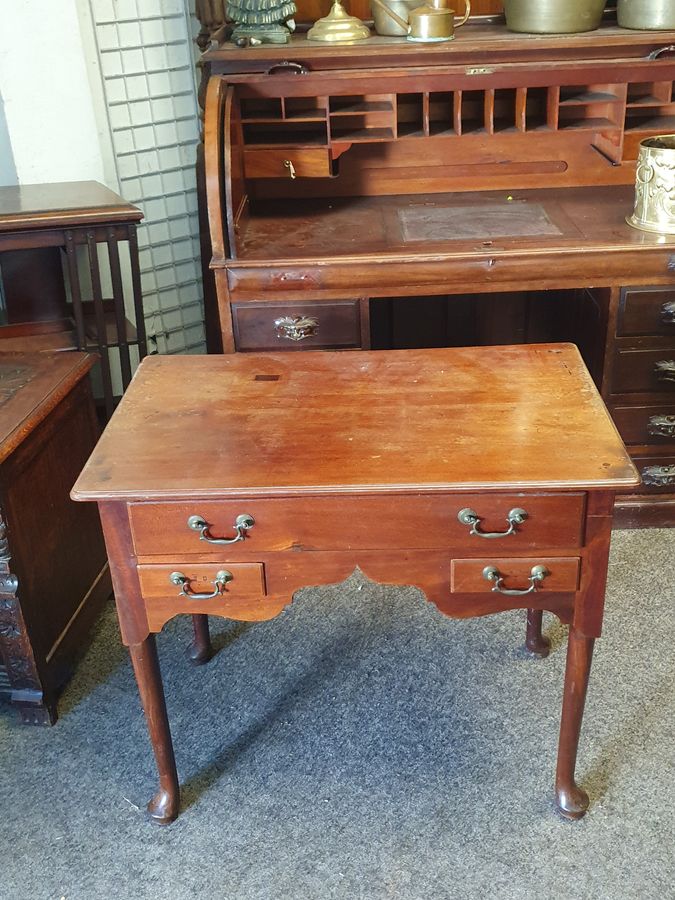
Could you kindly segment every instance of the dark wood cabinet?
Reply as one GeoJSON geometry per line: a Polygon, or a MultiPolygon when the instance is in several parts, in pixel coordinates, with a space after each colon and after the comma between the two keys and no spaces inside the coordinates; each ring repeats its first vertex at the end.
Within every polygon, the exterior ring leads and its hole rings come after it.
{"type": "Polygon", "coordinates": [[[0,698],[16,707],[27,724],[55,722],[57,697],[83,647],[87,631],[111,590],[105,550],[98,516],[69,499],[70,488],[95,445],[99,431],[88,376],[96,357],[83,353],[0,353],[0,698]]]}
{"type": "Polygon", "coordinates": [[[202,181],[211,246],[206,249],[215,288],[206,299],[211,348],[225,350],[436,346],[571,341],[577,344],[640,465],[649,471],[640,492],[618,498],[618,523],[675,524],[675,438],[663,422],[657,434],[651,418],[672,415],[675,381],[675,238],[634,231],[624,220],[633,210],[636,160],[641,139],[675,129],[675,32],[630,32],[607,21],[598,32],[564,36],[515,35],[497,21],[477,20],[459,31],[453,43],[424,46],[378,35],[360,46],[319,46],[298,35],[285,47],[238,48],[226,42],[204,55],[205,142],[202,181]],[[289,339],[275,325],[277,309],[321,323],[289,339]],[[348,297],[360,298],[351,334],[345,334],[348,297]]]}

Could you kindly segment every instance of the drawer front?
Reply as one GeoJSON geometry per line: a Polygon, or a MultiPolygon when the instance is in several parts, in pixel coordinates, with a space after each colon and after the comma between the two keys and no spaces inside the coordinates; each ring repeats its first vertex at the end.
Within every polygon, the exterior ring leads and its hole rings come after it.
{"type": "Polygon", "coordinates": [[[638,350],[632,349],[618,350],[612,384],[612,393],[650,392],[658,391],[669,392],[675,392],[675,347],[669,349],[653,350],[638,350]]]}
{"type": "Polygon", "coordinates": [[[675,493],[675,455],[652,457],[632,457],[642,479],[642,485],[636,489],[639,493],[648,494],[675,493]]]}
{"type": "Polygon", "coordinates": [[[251,302],[231,304],[236,349],[240,351],[321,349],[326,348],[360,348],[362,344],[360,313],[360,304],[358,300],[345,301],[284,303],[251,302]]]}
{"type": "Polygon", "coordinates": [[[183,561],[168,565],[138,565],[138,573],[149,622],[151,628],[161,628],[164,623],[175,615],[183,613],[202,613],[227,616],[234,618],[255,618],[257,609],[264,613],[265,588],[264,567],[261,563],[234,563],[222,558],[217,562],[206,564],[195,564],[183,561]],[[253,615],[246,615],[248,610],[253,610],[253,615]],[[226,576],[219,582],[220,575],[226,576]]]}
{"type": "Polygon", "coordinates": [[[656,288],[627,288],[622,291],[618,320],[618,334],[622,336],[635,335],[646,335],[675,334],[675,287],[670,289],[656,288]]]}
{"type": "Polygon", "coordinates": [[[282,178],[329,177],[331,173],[331,164],[329,151],[327,147],[323,149],[300,149],[295,147],[271,149],[248,149],[244,151],[244,159],[245,177],[250,178],[282,178]]]}
{"type": "Polygon", "coordinates": [[[611,414],[624,442],[628,444],[652,444],[675,443],[675,404],[664,403],[652,406],[614,406],[611,410],[611,414]]]}
{"type": "Polygon", "coordinates": [[[573,592],[578,590],[580,562],[579,558],[496,558],[487,556],[481,559],[465,559],[453,560],[451,571],[451,593],[496,593],[515,590],[523,592],[523,597],[531,597],[533,593],[555,592],[562,593],[573,592]],[[536,586],[536,591],[530,591],[533,582],[536,586]]]}
{"type": "Polygon", "coordinates": [[[186,554],[208,554],[210,558],[219,558],[226,551],[228,558],[241,558],[256,552],[282,550],[457,549],[464,555],[485,554],[485,548],[509,547],[509,551],[522,551],[531,548],[573,548],[581,545],[585,503],[585,494],[485,494],[411,495],[332,498],[328,497],[285,498],[155,504],[151,503],[130,504],[129,512],[136,551],[139,556],[181,557],[186,554]],[[471,530],[502,534],[509,529],[509,513],[522,508],[527,514],[520,524],[514,524],[511,534],[489,539],[473,534],[471,530]],[[206,525],[205,537],[230,540],[242,534],[243,538],[224,547],[201,539],[202,527],[188,527],[190,517],[199,517],[206,525]],[[248,529],[237,531],[235,523],[241,515],[250,515],[256,523],[248,529]],[[474,527],[465,515],[463,523],[457,515],[465,509],[473,510],[479,520],[474,527]]]}

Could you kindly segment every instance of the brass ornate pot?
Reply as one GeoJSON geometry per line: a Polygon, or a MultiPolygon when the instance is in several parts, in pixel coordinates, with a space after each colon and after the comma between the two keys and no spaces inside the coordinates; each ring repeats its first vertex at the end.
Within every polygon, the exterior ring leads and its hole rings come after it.
{"type": "Polygon", "coordinates": [[[618,23],[621,27],[640,30],[666,30],[675,29],[675,0],[618,0],[617,12],[618,18],[618,23]]]}
{"type": "Polygon", "coordinates": [[[504,0],[504,4],[507,27],[514,32],[564,34],[577,33],[593,30],[599,27],[604,9],[606,0],[504,0]]]}
{"type": "Polygon", "coordinates": [[[664,135],[641,140],[636,173],[635,209],[632,215],[626,218],[629,225],[644,231],[665,234],[675,234],[675,135],[664,135]]]}

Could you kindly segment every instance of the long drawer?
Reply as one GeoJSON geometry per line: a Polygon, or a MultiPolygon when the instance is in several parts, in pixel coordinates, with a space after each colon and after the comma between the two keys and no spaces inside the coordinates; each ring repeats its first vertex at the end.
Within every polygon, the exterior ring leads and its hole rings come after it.
{"type": "Polygon", "coordinates": [[[207,554],[214,559],[226,552],[229,558],[241,558],[259,551],[294,549],[312,550],[457,548],[468,553],[485,553],[485,546],[505,546],[510,553],[536,548],[573,548],[581,545],[585,494],[466,494],[441,495],[407,494],[391,497],[311,497],[131,504],[129,513],[136,552],[141,557],[161,556],[178,558],[188,554],[207,554]],[[503,533],[512,530],[509,535],[486,539],[473,532],[503,533]],[[241,516],[250,516],[255,522],[249,527],[235,524],[241,516]],[[474,512],[476,521],[466,512],[459,521],[458,514],[463,510],[474,512]],[[204,538],[230,541],[226,544],[215,544],[204,538]],[[511,512],[520,508],[527,514],[523,517],[511,512]]]}

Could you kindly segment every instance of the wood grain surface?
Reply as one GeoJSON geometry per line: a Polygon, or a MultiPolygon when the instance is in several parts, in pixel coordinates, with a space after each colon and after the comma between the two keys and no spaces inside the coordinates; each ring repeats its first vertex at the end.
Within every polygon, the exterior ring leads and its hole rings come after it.
{"type": "Polygon", "coordinates": [[[144,361],[72,492],[75,499],[125,499],[278,495],[320,492],[564,488],[632,486],[638,477],[575,346],[554,345],[372,352],[241,355],[218,357],[151,357],[144,361]]]}

